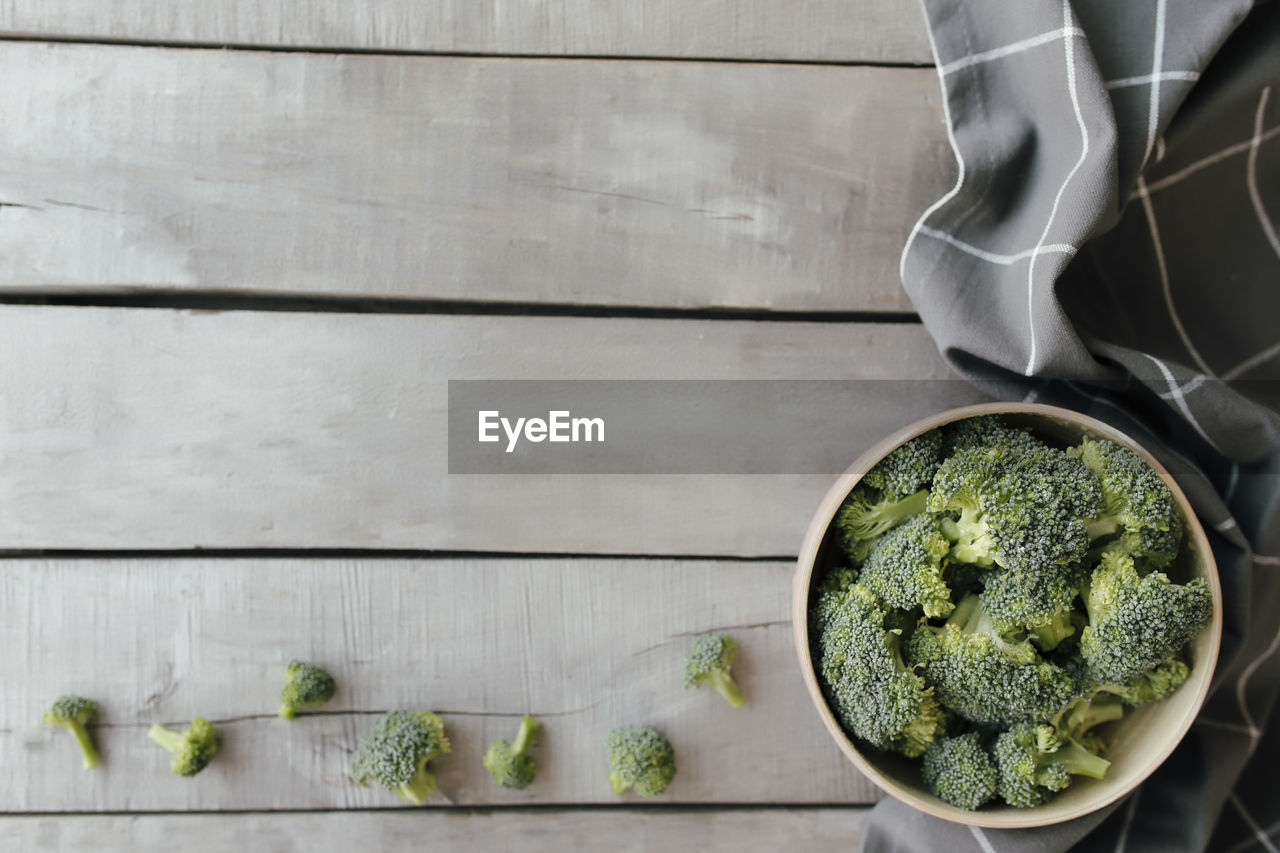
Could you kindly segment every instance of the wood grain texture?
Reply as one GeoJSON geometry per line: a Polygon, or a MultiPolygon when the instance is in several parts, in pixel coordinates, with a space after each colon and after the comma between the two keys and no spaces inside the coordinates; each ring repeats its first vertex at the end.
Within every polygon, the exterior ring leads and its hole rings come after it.
{"type": "Polygon", "coordinates": [[[779,556],[795,553],[812,512],[837,474],[865,448],[903,424],[943,409],[986,399],[950,373],[922,326],[911,325],[779,323],[573,318],[304,314],[3,306],[0,320],[0,541],[8,548],[361,547],[571,553],[779,556]],[[831,475],[449,475],[447,455],[448,379],[885,379],[883,397],[821,422],[798,424],[788,441],[813,443],[830,463],[831,475]]]}
{"type": "Polygon", "coordinates": [[[23,686],[0,695],[0,809],[15,811],[118,811],[396,807],[401,801],[382,788],[362,788],[346,778],[350,750],[375,711],[426,706],[442,714],[454,749],[435,763],[442,795],[430,799],[436,805],[627,803],[608,788],[604,735],[615,725],[646,722],[664,730],[678,754],[677,777],[661,803],[859,803],[874,799],[874,789],[842,756],[819,721],[798,672],[788,617],[792,563],[558,559],[538,560],[162,560],[0,561],[0,683],[23,686]],[[740,643],[736,672],[749,703],[736,711],[711,691],[683,688],[682,659],[693,634],[727,629],[740,643]],[[151,722],[184,722],[197,714],[212,720],[224,737],[216,762],[192,780],[172,777],[165,754],[144,736],[151,722]],[[510,738],[525,711],[541,718],[538,782],[523,792],[498,788],[479,762],[488,742],[510,738]],[[323,714],[300,716],[289,724],[275,717],[283,664],[295,655],[330,667],[341,688],[323,714]],[[38,722],[43,708],[67,690],[99,700],[101,772],[84,772],[68,735],[38,722]]]}
{"type": "Polygon", "coordinates": [[[0,115],[0,287],[19,290],[199,290],[667,307],[710,306],[813,310],[911,310],[896,276],[900,251],[913,221],[950,185],[953,164],[941,123],[936,80],[931,70],[749,64],[361,56],[9,43],[0,48],[0,115]]]}
{"type": "Polygon", "coordinates": [[[0,31],[45,36],[198,43],[507,54],[686,57],[816,60],[847,62],[932,62],[922,17],[915,6],[884,0],[649,0],[643,3],[602,3],[591,0],[529,0],[517,3],[506,0],[371,0],[355,5],[323,0],[174,0],[161,4],[139,0],[5,0],[0,5],[0,31]]]}
{"type": "Polygon", "coordinates": [[[863,808],[783,808],[758,811],[728,810],[679,810],[652,808],[552,812],[507,810],[484,813],[422,812],[359,812],[353,813],[34,817],[0,817],[0,848],[45,853],[92,849],[104,853],[167,853],[176,847],[198,853],[239,853],[262,850],[278,853],[343,853],[350,850],[406,850],[427,844],[434,851],[457,851],[513,849],[524,851],[606,850],[639,853],[657,850],[786,850],[790,853],[826,853],[834,849],[855,850],[868,812],[863,808]]]}

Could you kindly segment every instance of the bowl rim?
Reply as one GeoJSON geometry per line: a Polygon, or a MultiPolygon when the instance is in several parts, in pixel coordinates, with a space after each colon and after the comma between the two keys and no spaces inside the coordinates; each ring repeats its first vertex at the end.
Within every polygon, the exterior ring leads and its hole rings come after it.
{"type": "Polygon", "coordinates": [[[1138,442],[1111,425],[1083,413],[1061,407],[1031,402],[992,402],[947,409],[896,430],[860,455],[829,489],[812,518],[802,544],[793,581],[793,631],[802,677],[821,719],[843,754],[882,791],[925,813],[956,823],[987,828],[1026,828],[1052,825],[1088,815],[1126,796],[1163,763],[1187,734],[1207,697],[1220,650],[1223,614],[1221,585],[1216,563],[1204,529],[1184,492],[1166,468],[1138,442]],[[1130,783],[1072,808],[1036,818],[1042,808],[994,812],[966,811],[931,796],[927,799],[884,773],[864,757],[836,719],[823,696],[810,651],[808,624],[809,598],[819,550],[838,509],[851,489],[874,464],[904,442],[947,423],[987,414],[1030,415],[1065,421],[1137,452],[1168,485],[1185,520],[1188,540],[1194,539],[1212,595],[1214,616],[1204,630],[1210,634],[1203,661],[1198,662],[1194,698],[1173,727],[1166,726],[1167,736],[1161,749],[1154,750],[1130,783]]]}

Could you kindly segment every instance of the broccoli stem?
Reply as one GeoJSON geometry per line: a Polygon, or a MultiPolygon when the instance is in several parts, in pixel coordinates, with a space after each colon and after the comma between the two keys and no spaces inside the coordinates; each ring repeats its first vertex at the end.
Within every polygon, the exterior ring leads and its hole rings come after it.
{"type": "Polygon", "coordinates": [[[149,729],[147,734],[148,738],[166,750],[172,752],[180,745],[182,738],[181,733],[172,731],[158,723],[153,723],[149,729]]]}
{"type": "Polygon", "coordinates": [[[1085,526],[1091,541],[1113,534],[1119,529],[1119,522],[1117,517],[1113,516],[1104,516],[1100,518],[1086,521],[1085,526]]]}
{"type": "Polygon", "coordinates": [[[971,593],[965,596],[956,606],[946,623],[955,625],[968,632],[972,632],[976,626],[969,626],[969,620],[975,615],[980,617],[979,608],[980,600],[977,594],[971,593]]]}
{"type": "Polygon", "coordinates": [[[540,727],[540,723],[530,716],[526,714],[522,719],[517,735],[511,744],[512,753],[517,756],[523,756],[532,745],[534,736],[540,727]]]}
{"type": "Polygon", "coordinates": [[[1103,779],[1111,762],[1090,752],[1086,749],[1073,741],[1069,741],[1051,754],[1052,758],[1062,763],[1071,774],[1087,776],[1096,779],[1103,779]]]}
{"type": "Polygon", "coordinates": [[[737,708],[743,706],[745,700],[738,686],[729,673],[721,671],[712,671],[707,676],[706,680],[732,707],[737,708]]]}
{"type": "Polygon", "coordinates": [[[295,708],[290,704],[286,703],[282,703],[277,712],[279,717],[286,720],[292,720],[295,716],[295,708]]]}
{"type": "Polygon", "coordinates": [[[83,769],[92,769],[98,765],[99,757],[95,746],[85,727],[80,723],[72,721],[67,727],[82,751],[83,769]]]}
{"type": "Polygon", "coordinates": [[[395,791],[400,798],[420,806],[436,790],[437,786],[434,774],[426,768],[427,756],[420,758],[414,775],[406,782],[396,787],[395,791]]]}
{"type": "Polygon", "coordinates": [[[618,771],[611,771],[608,778],[610,785],[615,795],[621,795],[627,790],[628,785],[621,775],[618,771]]]}
{"type": "Polygon", "coordinates": [[[1031,628],[1031,636],[1042,651],[1047,652],[1053,650],[1065,639],[1073,634],[1076,630],[1068,614],[1054,618],[1051,622],[1031,628]]]}

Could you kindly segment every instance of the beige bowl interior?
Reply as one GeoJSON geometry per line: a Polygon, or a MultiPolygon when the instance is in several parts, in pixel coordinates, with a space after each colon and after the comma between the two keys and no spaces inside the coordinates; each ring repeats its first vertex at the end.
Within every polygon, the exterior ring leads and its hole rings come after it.
{"type": "Polygon", "coordinates": [[[1221,589],[1213,557],[1203,530],[1181,489],[1154,457],[1128,437],[1104,423],[1069,410],[1039,404],[993,403],[950,410],[910,425],[883,440],[862,456],[841,476],[823,500],[805,536],[794,581],[793,624],[803,677],[821,718],[843,753],[880,788],[911,806],[943,819],[979,826],[1009,828],[1043,826],[1080,817],[1117,800],[1137,786],[1164,761],[1189,729],[1207,694],[1219,648],[1222,623],[1221,589]],[[1044,806],[1028,809],[993,804],[972,812],[953,807],[933,795],[921,781],[918,761],[854,744],[841,728],[822,695],[811,657],[807,615],[815,580],[841,557],[830,531],[832,519],[849,491],[876,462],[902,443],[937,426],[981,414],[1002,414],[1012,423],[1032,426],[1041,436],[1074,444],[1084,435],[1108,439],[1138,452],[1169,485],[1185,520],[1187,532],[1184,552],[1167,572],[1176,583],[1200,576],[1212,587],[1214,619],[1189,646],[1189,660],[1193,670],[1187,682],[1163,702],[1127,711],[1123,718],[1100,729],[1111,743],[1107,756],[1113,763],[1102,781],[1075,776],[1072,785],[1044,806]]]}

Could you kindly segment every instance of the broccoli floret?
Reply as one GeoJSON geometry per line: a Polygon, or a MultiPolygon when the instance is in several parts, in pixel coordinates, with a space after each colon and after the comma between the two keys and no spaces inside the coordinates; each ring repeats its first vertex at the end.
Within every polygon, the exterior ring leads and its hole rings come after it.
{"type": "Polygon", "coordinates": [[[195,775],[207,767],[218,751],[218,741],[216,732],[212,724],[204,718],[196,717],[179,733],[156,723],[148,729],[148,737],[154,742],[171,753],[171,769],[174,774],[190,777],[195,775]]]}
{"type": "Polygon", "coordinates": [[[1096,726],[1122,718],[1124,706],[1116,696],[1101,692],[1096,692],[1090,695],[1078,697],[1070,702],[1049,720],[1054,726],[1061,741],[1076,743],[1095,755],[1101,753],[1105,745],[1101,737],[1093,730],[1096,726]]]}
{"type": "Polygon", "coordinates": [[[1092,439],[1085,437],[1080,445],[1068,451],[1093,471],[1101,483],[1104,505],[1100,515],[1088,523],[1089,533],[1094,540],[1122,529],[1133,532],[1142,530],[1167,531],[1177,522],[1177,507],[1170,490],[1154,469],[1133,451],[1104,439],[1092,439]]]}
{"type": "Polygon", "coordinates": [[[971,722],[990,725],[1007,725],[1019,722],[1045,719],[1060,708],[1077,693],[1078,682],[1071,672],[1041,657],[1029,640],[1013,641],[1004,638],[995,628],[977,595],[970,594],[960,601],[946,624],[937,627],[921,622],[910,639],[908,660],[921,669],[926,682],[934,687],[938,703],[971,722]]]}
{"type": "Polygon", "coordinates": [[[1104,777],[1110,763],[1073,741],[1062,742],[1055,727],[1047,724],[1019,723],[997,737],[993,751],[998,773],[998,792],[1009,805],[1026,808],[1046,803],[1052,794],[1068,786],[1072,775],[1083,775],[1099,779],[1104,777]]]}
{"type": "Polygon", "coordinates": [[[1128,684],[1108,684],[1098,685],[1096,689],[1116,696],[1131,708],[1159,701],[1171,694],[1189,677],[1190,667],[1182,660],[1175,657],[1163,662],[1153,669],[1142,674],[1128,684]]]}
{"type": "Polygon", "coordinates": [[[974,810],[995,797],[997,778],[996,766],[989,752],[984,748],[978,732],[970,732],[959,736],[939,738],[930,744],[924,753],[922,769],[923,779],[933,793],[948,803],[963,809],[974,810]]]}
{"type": "Polygon", "coordinates": [[[396,710],[381,716],[361,738],[354,753],[350,768],[353,779],[363,786],[375,780],[405,800],[419,805],[437,789],[435,775],[426,768],[427,762],[450,751],[450,744],[444,732],[444,722],[437,714],[426,710],[396,710]]]}
{"type": "Polygon", "coordinates": [[[84,769],[92,769],[98,765],[99,759],[96,748],[85,727],[97,712],[97,703],[92,700],[72,695],[65,695],[58,698],[49,709],[44,712],[43,719],[45,723],[63,728],[73,736],[82,753],[82,761],[84,769]]]}
{"type": "Polygon", "coordinates": [[[741,707],[745,701],[739,688],[731,674],[731,669],[737,653],[737,641],[725,634],[710,634],[698,638],[687,652],[685,664],[685,688],[710,684],[733,708],[741,707]]]}
{"type": "Polygon", "coordinates": [[[923,489],[903,498],[886,496],[860,482],[851,492],[836,514],[835,523],[841,545],[854,563],[860,563],[865,560],[872,543],[881,535],[902,522],[924,511],[929,493],[923,489]]]}
{"type": "Polygon", "coordinates": [[[1017,570],[993,571],[986,576],[986,584],[980,596],[982,607],[990,616],[997,631],[1003,634],[1027,633],[1042,651],[1051,651],[1063,640],[1074,633],[1073,610],[1083,573],[1079,566],[1065,569],[1055,568],[1040,573],[1017,570]]]}
{"type": "Polygon", "coordinates": [[[860,574],[860,581],[885,602],[896,608],[907,610],[920,606],[928,617],[945,617],[954,609],[950,589],[943,578],[944,560],[951,548],[951,542],[940,530],[940,518],[930,514],[922,514],[912,518],[880,537],[871,548],[860,574]]]}
{"type": "Polygon", "coordinates": [[[336,683],[330,674],[316,665],[294,660],[287,665],[283,678],[285,685],[281,693],[281,704],[277,713],[282,719],[291,720],[298,711],[316,708],[333,698],[336,688],[336,683]]]}
{"type": "Polygon", "coordinates": [[[526,714],[522,719],[516,738],[509,744],[501,739],[490,745],[483,758],[483,764],[498,784],[504,787],[517,790],[526,788],[534,781],[537,771],[536,761],[528,754],[533,742],[533,738],[540,727],[540,723],[526,714]]]}
{"type": "Polygon", "coordinates": [[[1036,440],[1024,429],[1016,429],[1005,424],[997,415],[983,415],[968,418],[948,424],[943,428],[943,436],[942,449],[944,458],[958,451],[978,446],[984,446],[1003,443],[1019,443],[1036,440]]]}
{"type": "Polygon", "coordinates": [[[885,495],[894,498],[906,497],[928,486],[937,470],[941,458],[942,436],[938,430],[933,430],[914,438],[893,450],[864,475],[862,481],[885,495]]]}
{"type": "Polygon", "coordinates": [[[1099,560],[1102,553],[1113,552],[1127,555],[1135,558],[1135,565],[1142,574],[1152,570],[1162,570],[1168,567],[1180,552],[1184,531],[1183,523],[1177,514],[1170,519],[1170,528],[1163,530],[1147,527],[1135,531],[1125,530],[1117,536],[1104,538],[1090,550],[1090,556],[1093,562],[1099,560]]]}
{"type": "Polygon", "coordinates": [[[1202,577],[1183,585],[1173,584],[1164,573],[1154,572],[1143,577],[1135,569],[1133,558],[1108,551],[1094,570],[1084,596],[1089,622],[1081,632],[1080,651],[1092,678],[1101,684],[1128,684],[1176,655],[1210,620],[1212,613],[1212,593],[1202,577]]]}
{"type": "Polygon", "coordinates": [[[619,795],[632,788],[643,797],[659,796],[671,783],[676,773],[674,750],[666,737],[652,727],[633,725],[612,729],[607,736],[607,748],[610,766],[609,781],[615,794],[619,795]]]}
{"type": "Polygon", "coordinates": [[[940,465],[926,506],[930,511],[958,511],[959,519],[945,521],[943,529],[954,542],[951,558],[961,562],[1031,571],[1072,565],[1084,558],[1091,542],[1084,522],[1098,514],[1101,506],[1101,489],[1096,477],[1081,461],[1064,452],[1047,446],[1025,433],[1009,430],[1000,441],[961,448],[940,465]]]}
{"type": "Polygon", "coordinates": [[[875,747],[895,750],[909,757],[919,756],[934,737],[943,716],[923,678],[903,662],[900,646],[901,629],[885,625],[894,612],[883,606],[875,594],[858,582],[821,594],[811,613],[818,673],[831,708],[848,731],[875,747]]]}

